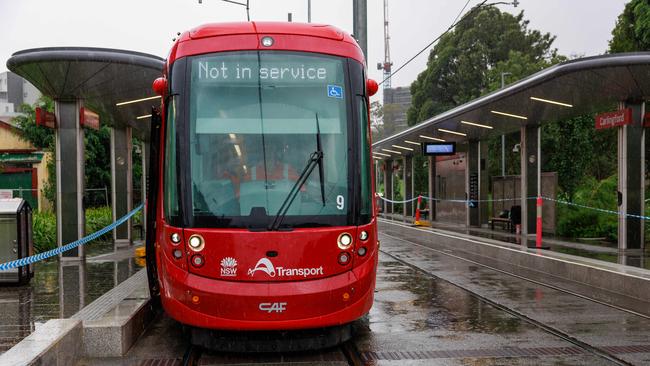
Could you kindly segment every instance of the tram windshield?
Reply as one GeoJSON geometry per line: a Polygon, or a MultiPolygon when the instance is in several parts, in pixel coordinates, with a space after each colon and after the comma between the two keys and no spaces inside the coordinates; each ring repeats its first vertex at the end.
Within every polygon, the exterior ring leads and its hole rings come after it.
{"type": "Polygon", "coordinates": [[[281,52],[234,52],[195,56],[188,61],[189,92],[189,151],[191,178],[191,196],[194,226],[207,227],[267,227],[279,212],[284,201],[290,205],[283,220],[283,227],[308,227],[345,225],[350,211],[348,179],[349,112],[350,102],[346,79],[345,59],[313,54],[281,52]],[[302,174],[307,174],[310,158],[318,149],[319,138],[322,152],[322,177],[320,167],[314,168],[300,188],[296,183],[302,174]],[[298,190],[291,201],[286,200],[293,188],[298,190]]]}

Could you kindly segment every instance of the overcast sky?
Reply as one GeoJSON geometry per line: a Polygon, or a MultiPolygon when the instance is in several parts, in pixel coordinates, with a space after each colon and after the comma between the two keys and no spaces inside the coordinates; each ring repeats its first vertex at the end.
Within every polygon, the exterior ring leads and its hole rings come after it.
{"type": "MultiPolygon", "coordinates": [[[[6,62],[13,52],[36,47],[71,46],[103,47],[133,50],[165,57],[177,32],[188,30],[202,23],[245,20],[245,8],[216,0],[203,0],[203,5],[194,0],[0,0],[0,72],[7,71],[6,62]]],[[[523,10],[531,28],[551,33],[557,36],[554,46],[558,48],[561,54],[590,56],[605,53],[617,17],[629,0],[519,0],[519,7],[500,5],[500,9],[514,13],[523,10]]],[[[390,44],[394,69],[401,65],[448,27],[465,3],[465,0],[389,0],[390,44]]],[[[307,22],[307,0],[250,0],[251,20],[285,21],[289,12],[293,13],[293,21],[307,22]]],[[[368,53],[369,76],[379,81],[382,77],[381,71],[376,70],[377,62],[383,61],[383,0],[368,0],[368,53]]],[[[312,0],[312,22],[329,23],[352,33],[352,0],[312,0]]],[[[393,78],[393,86],[408,86],[426,66],[427,51],[393,78]]],[[[471,0],[468,9],[481,1],[471,0]]]]}

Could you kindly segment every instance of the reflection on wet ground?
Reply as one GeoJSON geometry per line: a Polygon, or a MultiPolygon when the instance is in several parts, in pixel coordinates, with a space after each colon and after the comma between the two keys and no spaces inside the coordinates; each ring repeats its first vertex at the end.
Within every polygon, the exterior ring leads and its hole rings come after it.
{"type": "MultiPolygon", "coordinates": [[[[550,247],[550,250],[562,253],[568,254],[641,268],[650,269],[650,247],[643,252],[638,252],[634,250],[632,254],[626,253],[619,253],[616,243],[609,242],[604,240],[590,240],[570,239],[558,237],[545,233],[543,241],[544,245],[550,247]]],[[[522,245],[522,240],[521,236],[499,228],[492,230],[485,228],[467,228],[462,224],[458,224],[439,222],[433,222],[433,228],[450,231],[513,244],[522,245]]],[[[404,221],[402,215],[393,215],[393,220],[400,223],[404,221]]],[[[531,236],[528,239],[527,245],[531,246],[535,246],[535,238],[531,236]]]]}
{"type": "MultiPolygon", "coordinates": [[[[378,285],[393,283],[385,294],[382,285],[376,297],[375,306],[371,312],[371,324],[368,339],[385,339],[379,349],[420,350],[425,347],[419,340],[424,337],[436,338],[435,347],[427,346],[432,352],[441,349],[463,350],[462,354],[470,354],[465,350],[472,350],[484,354],[498,353],[513,347],[517,348],[515,354],[524,355],[538,351],[557,355],[553,362],[543,359],[545,364],[556,364],[573,354],[572,364],[585,364],[602,363],[607,361],[536,326],[537,324],[597,348],[633,364],[650,364],[650,342],[647,331],[650,327],[650,319],[561,291],[556,290],[448,255],[446,251],[436,250],[435,240],[429,240],[429,244],[415,245],[408,241],[384,234],[390,232],[389,228],[380,224],[382,250],[391,257],[382,256],[383,271],[380,267],[378,285]],[[401,346],[397,340],[408,340],[407,345],[401,346]],[[498,303],[499,309],[491,306],[498,303]],[[396,306],[400,311],[392,311],[396,306]]],[[[538,360],[529,361],[522,363],[538,364],[538,360]]]]}
{"type": "Polygon", "coordinates": [[[356,339],[356,344],[364,359],[371,364],[410,365],[458,365],[563,364],[607,364],[593,355],[570,356],[548,351],[574,345],[545,332],[523,320],[495,307],[476,296],[448,282],[416,270],[409,266],[381,253],[377,282],[377,290],[373,307],[369,315],[368,327],[359,327],[356,339]],[[546,353],[535,355],[531,350],[544,349],[546,353]],[[503,350],[511,350],[511,356],[503,350]]]}
{"type": "MultiPolygon", "coordinates": [[[[61,318],[68,318],[109,290],[128,278],[141,268],[135,262],[133,258],[114,260],[107,258],[96,261],[90,256],[104,254],[113,249],[113,243],[93,243],[86,246],[88,258],[86,262],[49,260],[35,264],[34,271],[34,277],[28,285],[22,286],[10,286],[0,287],[0,353],[5,351],[33,332],[37,327],[50,319],[61,318]]],[[[133,254],[133,247],[123,249],[133,254]]]]}

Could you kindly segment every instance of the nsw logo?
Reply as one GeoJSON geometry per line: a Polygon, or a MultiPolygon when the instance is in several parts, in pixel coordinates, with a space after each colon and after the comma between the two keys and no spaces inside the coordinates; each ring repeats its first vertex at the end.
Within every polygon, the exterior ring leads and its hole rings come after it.
{"type": "Polygon", "coordinates": [[[226,277],[232,277],[236,276],[237,268],[237,260],[231,257],[226,257],[221,260],[221,276],[226,277]]]}
{"type": "Polygon", "coordinates": [[[260,271],[265,273],[271,277],[275,277],[276,273],[275,268],[271,261],[267,258],[261,258],[257,263],[254,268],[248,270],[248,275],[253,276],[256,272],[260,271]]]}

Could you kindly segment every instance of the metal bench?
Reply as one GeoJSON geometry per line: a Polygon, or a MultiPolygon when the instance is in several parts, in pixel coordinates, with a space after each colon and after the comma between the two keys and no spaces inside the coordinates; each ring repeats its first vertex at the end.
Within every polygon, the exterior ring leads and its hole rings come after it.
{"type": "Polygon", "coordinates": [[[501,225],[502,227],[503,228],[509,231],[512,231],[512,220],[509,218],[493,217],[489,219],[490,226],[491,224],[491,229],[494,230],[494,225],[497,224],[501,225]]]}

